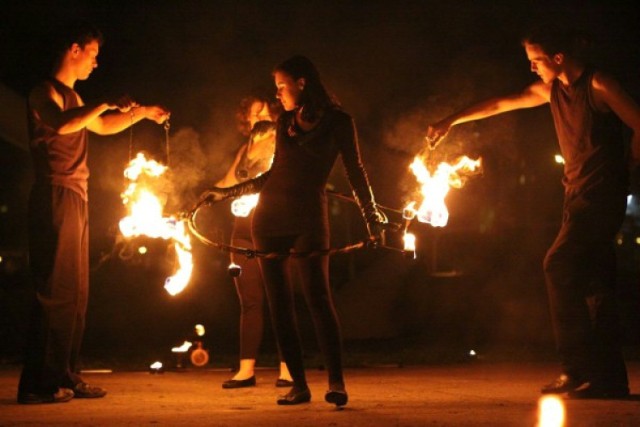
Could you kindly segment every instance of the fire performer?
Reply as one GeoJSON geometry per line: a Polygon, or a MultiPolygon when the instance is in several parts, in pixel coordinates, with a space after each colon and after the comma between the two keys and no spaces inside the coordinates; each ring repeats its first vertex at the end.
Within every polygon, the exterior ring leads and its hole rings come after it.
{"type": "Polygon", "coordinates": [[[214,201],[260,191],[260,197],[252,224],[252,235],[256,249],[262,253],[317,252],[318,256],[258,257],[266,288],[266,292],[277,340],[294,382],[292,389],[276,401],[280,405],[293,405],[308,402],[312,399],[305,377],[302,352],[296,321],[292,284],[287,274],[288,264],[294,264],[302,279],[302,289],[313,320],[319,345],[326,362],[329,389],[325,395],[325,400],[340,407],[348,402],[342,370],[342,344],[339,323],[333,302],[328,275],[329,258],[323,251],[328,249],[330,241],[325,187],[332,167],[340,154],[353,190],[367,224],[370,235],[380,237],[386,219],[376,205],[360,156],[356,130],[352,119],[327,92],[314,65],[307,57],[296,55],[286,60],[275,68],[274,77],[278,98],[286,110],[277,121],[275,158],[270,171],[253,180],[225,189],[215,188],[203,194],[204,200],[214,201]]]}
{"type": "Polygon", "coordinates": [[[562,374],[554,381],[542,387],[541,393],[567,393],[574,398],[619,398],[629,395],[627,372],[621,352],[619,323],[615,300],[616,264],[613,239],[623,222],[628,191],[628,175],[621,121],[632,130],[630,167],[637,166],[640,161],[640,108],[612,77],[591,67],[578,55],[580,38],[566,28],[548,25],[531,32],[522,42],[532,69],[541,79],[518,93],[481,102],[454,114],[428,128],[427,138],[434,147],[446,134],[452,126],[513,110],[535,107],[549,102],[561,151],[565,161],[563,182],[565,191],[562,223],[558,235],[547,253],[543,264],[556,343],[562,365],[562,374]]]}
{"type": "Polygon", "coordinates": [[[75,371],[85,324],[89,279],[88,256],[88,224],[87,185],[89,173],[87,165],[88,143],[88,130],[103,135],[116,133],[143,119],[149,119],[162,124],[170,114],[159,106],[140,106],[126,96],[111,100],[85,104],[74,88],[76,81],[87,79],[97,64],[97,58],[103,38],[100,30],[85,22],[75,22],[61,28],[54,40],[56,60],[49,78],[35,87],[28,97],[28,117],[31,152],[34,164],[35,178],[29,202],[29,232],[30,262],[36,293],[17,398],[19,403],[28,404],[65,402],[73,398],[99,398],[107,394],[103,388],[86,384],[75,371]]]}
{"type": "MultiPolygon", "coordinates": [[[[275,146],[275,122],[281,110],[279,103],[273,102],[269,97],[262,94],[254,94],[243,99],[236,115],[241,133],[250,139],[240,147],[230,168],[224,177],[214,185],[221,187],[229,187],[256,177],[271,168],[275,146]]],[[[257,260],[231,253],[231,262],[239,266],[242,273],[234,277],[234,282],[240,302],[240,358],[239,369],[233,377],[222,384],[225,389],[248,387],[256,385],[255,370],[256,357],[263,336],[264,326],[264,287],[257,260]]],[[[251,233],[252,210],[248,216],[235,216],[231,244],[238,247],[253,248],[251,233]]],[[[290,387],[293,383],[285,362],[281,360],[279,377],[276,382],[277,387],[290,387]]]]}

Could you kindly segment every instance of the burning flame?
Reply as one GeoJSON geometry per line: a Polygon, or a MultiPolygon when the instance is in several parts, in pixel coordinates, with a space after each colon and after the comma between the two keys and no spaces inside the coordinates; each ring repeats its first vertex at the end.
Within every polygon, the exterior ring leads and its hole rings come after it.
{"type": "Polygon", "coordinates": [[[252,209],[258,204],[259,194],[249,194],[240,197],[234,200],[231,205],[231,210],[233,215],[237,217],[248,217],[252,209]]]}
{"type": "Polygon", "coordinates": [[[143,153],[138,153],[125,170],[124,174],[129,183],[126,189],[121,195],[123,202],[127,208],[129,215],[122,219],[119,224],[120,232],[126,237],[135,237],[143,235],[153,238],[172,239],[174,243],[179,265],[177,272],[172,276],[166,279],[164,288],[173,296],[181,292],[189,282],[193,268],[190,238],[186,231],[185,222],[174,217],[163,216],[163,204],[158,196],[153,192],[153,182],[166,172],[167,167],[153,160],[147,160],[143,153]]]}
{"type": "Polygon", "coordinates": [[[449,215],[445,200],[450,188],[460,188],[463,184],[463,175],[477,171],[481,165],[481,159],[473,160],[465,156],[458,159],[455,163],[451,164],[444,162],[440,163],[432,175],[423,159],[417,155],[410,167],[421,186],[422,202],[417,210],[415,207],[417,203],[412,200],[404,209],[404,218],[417,216],[420,222],[428,223],[435,227],[445,227],[448,221],[449,215]]]}

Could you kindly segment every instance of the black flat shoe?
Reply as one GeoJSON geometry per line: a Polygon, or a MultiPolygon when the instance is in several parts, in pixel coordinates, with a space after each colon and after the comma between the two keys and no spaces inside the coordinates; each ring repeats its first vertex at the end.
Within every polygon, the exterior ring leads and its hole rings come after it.
{"type": "Polygon", "coordinates": [[[275,387],[293,387],[294,383],[293,381],[280,378],[278,378],[275,384],[275,387]]]}
{"type": "Polygon", "coordinates": [[[57,403],[61,403],[70,401],[74,397],[74,393],[71,389],[65,388],[59,388],[57,392],[48,394],[20,392],[17,397],[17,402],[20,404],[36,404],[57,403]]]}
{"type": "Polygon", "coordinates": [[[346,405],[348,401],[348,395],[346,391],[342,390],[328,390],[325,395],[325,400],[326,402],[334,404],[339,407],[346,405]]]}
{"type": "Polygon", "coordinates": [[[74,398],[100,398],[104,397],[107,393],[107,391],[99,387],[89,385],[83,382],[82,382],[75,385],[73,389],[74,394],[74,398]]]}
{"type": "Polygon", "coordinates": [[[222,388],[227,389],[233,389],[238,388],[251,387],[256,385],[256,380],[255,375],[245,380],[233,380],[233,379],[223,382],[222,387],[222,388]]]}
{"type": "Polygon", "coordinates": [[[310,390],[308,388],[297,392],[293,389],[289,391],[286,395],[280,396],[278,397],[277,402],[278,405],[295,405],[310,402],[311,398],[310,390]]]}
{"type": "Polygon", "coordinates": [[[585,381],[572,376],[565,374],[561,374],[557,379],[550,383],[545,385],[541,389],[541,394],[561,394],[573,391],[585,384],[585,381]]]}
{"type": "Polygon", "coordinates": [[[590,384],[586,387],[576,390],[570,391],[568,394],[568,398],[573,399],[624,399],[629,397],[629,390],[628,386],[622,385],[601,385],[597,384],[590,384]]]}

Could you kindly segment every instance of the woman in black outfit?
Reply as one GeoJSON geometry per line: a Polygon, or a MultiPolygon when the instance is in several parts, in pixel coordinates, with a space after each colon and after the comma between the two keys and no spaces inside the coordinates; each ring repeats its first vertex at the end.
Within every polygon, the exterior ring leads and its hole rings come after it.
{"type": "MultiPolygon", "coordinates": [[[[260,191],[260,198],[254,214],[252,229],[254,245],[259,252],[272,253],[289,253],[328,250],[330,241],[326,193],[325,188],[329,174],[338,156],[341,155],[352,189],[366,221],[370,235],[379,237],[386,218],[377,208],[359,153],[356,129],[352,118],[340,108],[327,92],[314,65],[305,57],[297,55],[276,66],[274,73],[277,95],[285,110],[277,121],[275,158],[270,171],[256,178],[229,188],[213,188],[203,194],[203,200],[210,202],[260,191]]],[[[301,276],[303,293],[311,314],[320,348],[323,354],[328,374],[329,389],[325,395],[325,400],[338,406],[344,406],[348,400],[343,378],[341,332],[333,303],[328,274],[329,256],[316,254],[316,256],[258,257],[276,336],[283,356],[294,382],[292,389],[276,401],[281,405],[293,405],[310,401],[311,395],[305,376],[301,345],[296,323],[293,290],[287,272],[289,263],[294,263],[301,276]]]]}

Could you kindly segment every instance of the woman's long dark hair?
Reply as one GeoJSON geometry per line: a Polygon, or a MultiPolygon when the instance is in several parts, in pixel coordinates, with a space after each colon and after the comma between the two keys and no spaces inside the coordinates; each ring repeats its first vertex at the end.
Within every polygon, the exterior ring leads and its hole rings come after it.
{"type": "Polygon", "coordinates": [[[304,77],[305,85],[297,101],[297,105],[301,110],[301,116],[304,121],[313,122],[317,120],[321,111],[327,109],[339,106],[339,104],[335,97],[328,92],[322,83],[319,73],[314,65],[307,57],[300,55],[294,55],[274,68],[274,72],[281,72],[290,76],[294,81],[304,77]]]}

